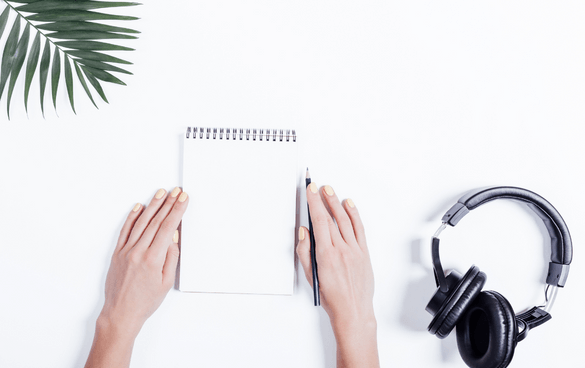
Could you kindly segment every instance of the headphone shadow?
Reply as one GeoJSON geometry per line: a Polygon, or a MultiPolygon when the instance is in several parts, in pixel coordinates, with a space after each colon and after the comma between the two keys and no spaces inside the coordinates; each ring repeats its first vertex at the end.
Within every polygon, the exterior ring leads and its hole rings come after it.
{"type": "MultiPolygon", "coordinates": [[[[424,331],[429,338],[437,338],[432,336],[427,332],[427,327],[431,320],[431,315],[424,309],[436,290],[434,275],[432,268],[424,265],[421,256],[421,247],[426,242],[430,243],[430,239],[416,239],[410,242],[411,265],[410,269],[425,271],[421,277],[418,271],[416,276],[410,276],[408,284],[406,289],[407,291],[403,298],[402,309],[400,316],[400,324],[413,331],[420,332],[424,331]]],[[[451,361],[453,356],[458,354],[457,344],[454,336],[450,335],[441,341],[442,362],[451,361]]]]}

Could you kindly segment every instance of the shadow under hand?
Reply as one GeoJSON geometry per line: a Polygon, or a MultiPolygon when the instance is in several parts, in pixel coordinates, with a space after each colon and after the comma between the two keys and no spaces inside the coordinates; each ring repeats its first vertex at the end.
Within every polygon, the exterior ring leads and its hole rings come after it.
{"type": "Polygon", "coordinates": [[[109,243],[112,244],[110,251],[103,261],[104,265],[104,271],[103,271],[100,284],[101,286],[99,290],[100,294],[99,302],[96,305],[94,309],[87,318],[85,326],[86,333],[85,333],[80,351],[75,363],[74,367],[84,367],[88,358],[91,347],[93,343],[97,319],[103,307],[105,300],[105,286],[107,274],[110,266],[111,254],[113,254],[115,246],[117,242],[117,234],[121,229],[121,225],[117,232],[112,233],[113,240],[109,243]]]}
{"type": "Polygon", "coordinates": [[[324,353],[324,368],[336,368],[336,343],[329,317],[325,311],[322,307],[316,307],[320,309],[319,310],[319,324],[321,335],[323,341],[324,353]]]}

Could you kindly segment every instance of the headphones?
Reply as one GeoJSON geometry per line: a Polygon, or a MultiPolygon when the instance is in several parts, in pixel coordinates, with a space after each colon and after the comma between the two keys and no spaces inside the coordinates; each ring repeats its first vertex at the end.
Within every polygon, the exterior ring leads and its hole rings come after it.
{"type": "Polygon", "coordinates": [[[437,290],[425,308],[433,317],[427,331],[443,339],[456,327],[457,343],[461,357],[470,368],[505,368],[511,362],[517,343],[525,338],[529,330],[544,323],[552,318],[549,312],[559,287],[564,287],[572,258],[572,243],[568,228],[558,211],[546,200],[537,194],[525,189],[514,187],[490,187],[490,188],[473,191],[463,196],[443,216],[441,226],[432,238],[432,259],[437,290]],[[551,260],[549,264],[545,293],[546,305],[536,306],[516,316],[510,304],[501,294],[494,291],[481,291],[486,281],[486,275],[473,265],[463,276],[454,270],[445,276],[439,257],[439,235],[447,225],[454,226],[470,211],[488,202],[501,198],[522,201],[541,218],[551,238],[551,260]],[[552,289],[550,298],[548,288],[552,289]]]}

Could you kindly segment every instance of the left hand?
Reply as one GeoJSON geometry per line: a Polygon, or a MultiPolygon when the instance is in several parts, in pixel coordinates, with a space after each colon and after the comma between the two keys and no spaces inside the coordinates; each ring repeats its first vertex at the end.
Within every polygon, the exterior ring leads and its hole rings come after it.
{"type": "Polygon", "coordinates": [[[121,333],[131,338],[136,336],[144,323],[160,305],[174,283],[179,253],[177,229],[189,202],[188,196],[177,187],[169,194],[163,189],[159,189],[147,208],[138,203],[131,212],[122,228],[111,262],[106,281],[105,292],[105,303],[98,320],[106,321],[108,325],[113,326],[121,333]]]}

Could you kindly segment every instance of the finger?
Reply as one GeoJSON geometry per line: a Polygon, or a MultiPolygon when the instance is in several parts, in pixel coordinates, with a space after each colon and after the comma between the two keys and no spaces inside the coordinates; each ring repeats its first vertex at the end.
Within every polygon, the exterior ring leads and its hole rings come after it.
{"type": "Polygon", "coordinates": [[[316,245],[316,251],[321,251],[334,244],[342,240],[339,231],[334,231],[336,226],[326,209],[318,192],[318,189],[315,183],[311,183],[307,188],[307,199],[316,245]]]}
{"type": "Polygon", "coordinates": [[[173,238],[173,242],[168,248],[164,265],[163,266],[163,283],[170,289],[175,282],[176,272],[179,256],[180,252],[179,251],[178,243],[179,239],[179,233],[176,229],[173,238]]]}
{"type": "Polygon", "coordinates": [[[127,242],[131,231],[136,221],[140,215],[144,207],[139,203],[137,203],[129,214],[120,232],[119,238],[114,252],[116,253],[120,251],[124,246],[127,242]]]}
{"type": "Polygon", "coordinates": [[[155,237],[161,225],[164,221],[170,212],[174,205],[181,190],[179,187],[176,187],[166,198],[163,205],[160,208],[154,217],[150,222],[144,231],[138,242],[139,246],[146,248],[152,244],[155,237]]]}
{"type": "Polygon", "coordinates": [[[149,251],[153,252],[154,256],[163,258],[167,252],[169,245],[181,221],[182,217],[185,212],[189,202],[189,196],[183,191],[178,197],[169,213],[161,224],[155,237],[150,246],[149,251]]]}
{"type": "Polygon", "coordinates": [[[346,243],[350,244],[357,245],[356,237],[354,231],[352,224],[347,212],[345,211],[340,202],[332,187],[326,184],[323,189],[323,195],[329,208],[330,209],[337,224],[337,229],[333,230],[340,232],[342,236],[346,243]]]}
{"type": "Polygon", "coordinates": [[[149,204],[144,210],[136,222],[132,230],[127,242],[127,247],[131,248],[138,242],[144,231],[152,219],[156,214],[161,206],[164,202],[164,195],[166,194],[166,190],[162,189],[159,189],[149,204]]]}
{"type": "Polygon", "coordinates": [[[304,271],[307,280],[312,288],[312,267],[310,251],[310,240],[309,231],[304,227],[299,227],[299,240],[296,251],[304,271]]]}
{"type": "Polygon", "coordinates": [[[351,221],[356,239],[361,248],[367,248],[365,232],[363,224],[361,218],[357,209],[354,203],[351,199],[346,199],[343,204],[344,208],[348,215],[351,221]]]}

